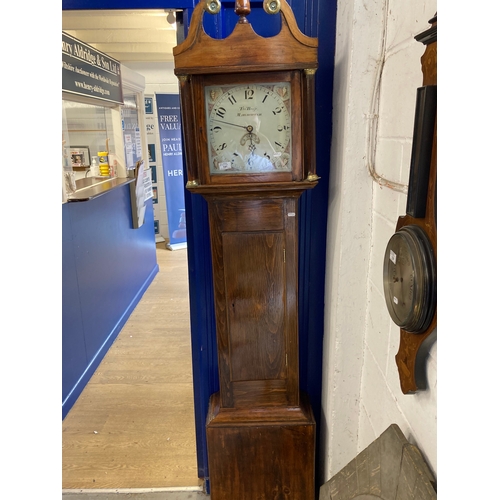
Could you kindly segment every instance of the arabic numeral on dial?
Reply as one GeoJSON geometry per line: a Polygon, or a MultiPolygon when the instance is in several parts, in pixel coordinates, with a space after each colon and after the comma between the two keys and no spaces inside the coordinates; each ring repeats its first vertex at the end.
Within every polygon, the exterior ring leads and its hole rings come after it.
{"type": "Polygon", "coordinates": [[[216,148],[216,151],[220,151],[224,150],[227,146],[227,144],[226,143],[222,143],[221,145],[216,148]]]}
{"type": "Polygon", "coordinates": [[[232,104],[236,104],[236,102],[237,102],[235,97],[233,96],[235,95],[231,95],[228,97],[228,101],[232,104]]]}
{"type": "Polygon", "coordinates": [[[254,94],[254,90],[252,89],[246,89],[245,92],[245,98],[246,100],[251,99],[253,99],[254,94]]]}
{"type": "Polygon", "coordinates": [[[219,126],[216,126],[212,128],[212,132],[217,133],[218,133],[223,129],[219,126]]]}
{"type": "Polygon", "coordinates": [[[290,130],[290,126],[286,125],[278,125],[277,129],[279,132],[286,131],[290,130]]]}
{"type": "Polygon", "coordinates": [[[281,106],[276,107],[273,111],[273,114],[276,115],[282,112],[283,107],[281,106]]]}
{"type": "Polygon", "coordinates": [[[216,112],[216,116],[221,117],[219,118],[224,118],[226,111],[226,109],[222,107],[219,107],[216,112]]]}

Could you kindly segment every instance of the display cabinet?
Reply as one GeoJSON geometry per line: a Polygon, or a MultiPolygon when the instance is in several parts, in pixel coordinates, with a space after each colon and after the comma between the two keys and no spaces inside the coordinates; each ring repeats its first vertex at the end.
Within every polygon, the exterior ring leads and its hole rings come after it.
{"type": "MultiPolygon", "coordinates": [[[[98,152],[107,151],[107,148],[116,149],[115,139],[113,131],[113,114],[119,113],[119,108],[114,109],[100,105],[93,104],[76,99],[72,100],[62,99],[62,130],[63,152],[63,167],[78,172],[85,172],[91,165],[92,157],[97,157],[98,152]]],[[[77,178],[83,176],[79,174],[77,178]]]]}
{"type": "Polygon", "coordinates": [[[102,185],[111,178],[126,178],[133,175],[137,163],[143,160],[147,169],[147,155],[143,158],[146,143],[144,119],[144,77],[125,67],[121,67],[123,103],[115,103],[64,92],[62,100],[62,158],[63,180],[63,201],[74,198],[74,193],[93,186],[102,185]],[[99,160],[101,152],[106,152],[110,171],[104,174],[99,169],[99,160]]]}

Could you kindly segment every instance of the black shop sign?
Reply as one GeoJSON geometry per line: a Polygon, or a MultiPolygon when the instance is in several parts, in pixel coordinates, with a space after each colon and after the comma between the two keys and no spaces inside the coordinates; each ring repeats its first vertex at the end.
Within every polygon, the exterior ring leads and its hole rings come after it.
{"type": "Polygon", "coordinates": [[[62,37],[62,91],[66,92],[116,103],[123,104],[123,95],[120,62],[114,59],[83,42],[63,32],[62,37]]]}

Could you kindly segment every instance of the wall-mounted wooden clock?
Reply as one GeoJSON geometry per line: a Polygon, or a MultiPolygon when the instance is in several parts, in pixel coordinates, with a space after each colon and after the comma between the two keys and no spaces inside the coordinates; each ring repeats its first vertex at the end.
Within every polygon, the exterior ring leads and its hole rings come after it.
{"type": "Polygon", "coordinates": [[[437,191],[436,187],[437,171],[436,150],[437,146],[436,123],[437,83],[437,16],[430,20],[431,27],[415,38],[427,46],[422,58],[423,86],[417,90],[417,97],[406,214],[398,219],[395,233],[389,240],[384,258],[383,273],[384,291],[387,308],[392,319],[400,328],[400,346],[396,358],[402,392],[406,394],[426,388],[425,363],[429,348],[435,340],[437,321],[437,191]]]}
{"type": "Polygon", "coordinates": [[[268,14],[281,16],[281,31],[275,36],[266,39],[255,33],[248,19],[251,12],[249,0],[236,0],[235,6],[238,22],[229,38],[215,40],[203,31],[203,17],[220,11],[220,1],[203,0],[195,8],[186,40],[174,49],[175,74],[179,77],[184,142],[188,175],[187,190],[201,194],[207,201],[209,214],[220,386],[220,391],[211,397],[206,421],[211,500],[249,500],[279,498],[310,500],[314,499],[315,423],[307,396],[299,391],[298,341],[298,200],[304,190],[313,188],[317,183],[315,164],[314,76],[317,68],[317,39],[305,36],[298,28],[292,10],[285,0],[265,0],[262,5],[268,14]]]}

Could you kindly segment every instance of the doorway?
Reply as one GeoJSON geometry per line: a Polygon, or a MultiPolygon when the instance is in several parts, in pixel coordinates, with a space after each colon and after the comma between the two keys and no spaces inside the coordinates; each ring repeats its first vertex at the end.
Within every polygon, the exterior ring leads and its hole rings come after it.
{"type": "MultiPolygon", "coordinates": [[[[194,413],[193,382],[187,262],[187,249],[168,251],[164,241],[157,244],[157,259],[160,270],[74,405],[63,422],[63,489],[124,490],[180,488],[199,492],[202,483],[198,478],[194,413]]],[[[172,47],[176,45],[175,14],[169,9],[150,9],[141,11],[101,10],[63,10],[63,30],[119,60],[122,64],[139,73],[144,69],[154,84],[146,92],[177,92],[177,81],[173,73],[172,47]]]]}
{"type": "Polygon", "coordinates": [[[64,489],[149,489],[186,487],[200,489],[201,485],[197,472],[188,294],[187,263],[187,250],[168,251],[164,244],[157,244],[157,257],[160,270],[62,424],[63,462],[62,479],[64,489]]]}
{"type": "MultiPolygon", "coordinates": [[[[336,2],[319,0],[294,0],[292,6],[301,31],[308,36],[317,36],[319,40],[319,66],[316,76],[316,95],[322,97],[316,101],[316,144],[317,172],[321,179],[313,194],[306,192],[300,202],[299,259],[299,347],[300,385],[309,395],[318,427],[318,436],[321,428],[322,352],[324,321],[326,250],[326,229],[330,167],[330,152],[332,133],[332,97],[335,43],[336,2]]],[[[202,197],[186,193],[186,223],[188,247],[191,333],[195,408],[198,477],[208,477],[208,462],[206,448],[205,420],[209,397],[219,388],[211,264],[207,206],[202,197]]],[[[142,2],[118,0],[63,0],[63,10],[78,9],[110,9],[159,7],[155,1],[147,0],[142,2]]],[[[211,37],[227,36],[231,27],[225,15],[234,9],[234,2],[223,1],[224,14],[204,28],[211,37]]],[[[190,11],[199,0],[163,0],[162,9],[184,9],[185,25],[189,24],[190,11]]]]}

